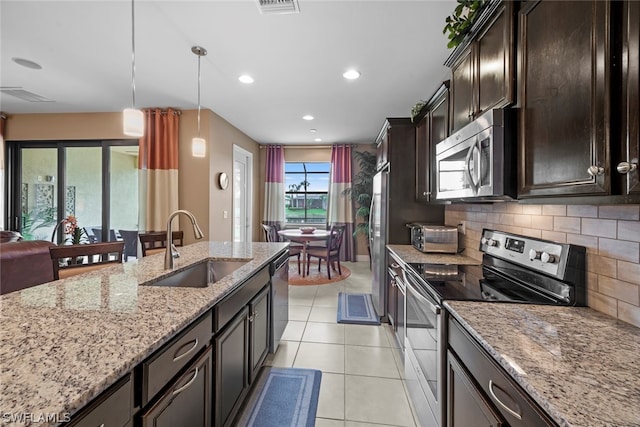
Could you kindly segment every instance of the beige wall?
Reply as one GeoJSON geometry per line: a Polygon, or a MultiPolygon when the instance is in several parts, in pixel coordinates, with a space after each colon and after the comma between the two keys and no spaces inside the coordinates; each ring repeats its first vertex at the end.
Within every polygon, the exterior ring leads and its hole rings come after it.
{"type": "MultiPolygon", "coordinates": [[[[193,212],[198,221],[207,240],[232,240],[232,185],[223,191],[214,185],[218,173],[226,172],[231,179],[233,175],[233,145],[237,144],[254,155],[253,230],[253,240],[260,240],[258,202],[262,189],[259,185],[258,160],[260,154],[258,144],[218,115],[209,110],[201,110],[201,135],[208,140],[207,158],[192,158],[191,153],[191,138],[197,135],[197,110],[182,111],[180,118],[179,151],[179,207],[193,212]],[[228,210],[228,219],[222,219],[222,210],[228,210]]],[[[122,134],[121,113],[108,113],[38,114],[10,115],[7,121],[6,141],[31,140],[130,139],[122,134]]],[[[181,228],[185,231],[185,243],[194,242],[193,234],[187,219],[180,217],[181,228]]]]}
{"type": "Polygon", "coordinates": [[[465,220],[467,231],[462,245],[466,248],[464,253],[480,261],[482,254],[478,251],[482,228],[497,229],[558,242],[575,244],[587,247],[587,271],[588,305],[594,309],[640,327],[640,205],[599,206],[587,205],[530,205],[514,203],[496,203],[492,204],[454,204],[446,207],[445,224],[455,225],[465,220]]]}

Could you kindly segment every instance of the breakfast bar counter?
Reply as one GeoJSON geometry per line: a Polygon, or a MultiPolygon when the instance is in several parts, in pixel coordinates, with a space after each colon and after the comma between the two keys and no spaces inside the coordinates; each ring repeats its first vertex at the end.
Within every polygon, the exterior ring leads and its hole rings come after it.
{"type": "Polygon", "coordinates": [[[174,271],[208,259],[247,261],[244,265],[218,281],[201,288],[152,286],[148,285],[173,273],[164,269],[164,253],[142,258],[137,262],[114,265],[100,270],[7,294],[0,297],[2,333],[0,340],[0,415],[3,425],[54,425],[64,421],[88,403],[223,298],[254,273],[267,265],[286,249],[287,243],[202,242],[181,247],[174,271]]]}

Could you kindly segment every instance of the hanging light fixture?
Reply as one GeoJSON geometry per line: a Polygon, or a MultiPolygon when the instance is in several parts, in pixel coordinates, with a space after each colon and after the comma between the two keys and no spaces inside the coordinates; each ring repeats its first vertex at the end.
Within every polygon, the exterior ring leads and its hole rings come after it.
{"type": "Polygon", "coordinates": [[[200,133],[200,124],[201,104],[200,100],[201,72],[201,57],[207,55],[207,52],[205,48],[198,46],[194,46],[190,49],[194,54],[198,56],[198,105],[197,128],[197,137],[192,139],[192,156],[197,157],[205,157],[206,153],[206,143],[205,139],[201,138],[200,133]]]}
{"type": "Polygon", "coordinates": [[[134,4],[134,0],[132,0],[131,3],[132,45],[132,107],[124,109],[123,114],[123,131],[125,135],[135,137],[142,137],[144,134],[144,116],[142,111],[135,108],[135,27],[134,4]]]}

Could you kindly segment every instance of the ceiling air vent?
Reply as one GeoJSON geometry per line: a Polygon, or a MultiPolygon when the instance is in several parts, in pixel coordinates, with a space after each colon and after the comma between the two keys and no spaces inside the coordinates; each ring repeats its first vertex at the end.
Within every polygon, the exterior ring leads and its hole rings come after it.
{"type": "Polygon", "coordinates": [[[30,102],[56,102],[54,101],[39,95],[32,92],[27,91],[20,87],[0,87],[0,92],[4,94],[10,95],[25,101],[30,102]]]}
{"type": "Polygon", "coordinates": [[[261,14],[275,14],[298,13],[299,11],[299,6],[297,0],[257,0],[258,4],[261,14]]]}

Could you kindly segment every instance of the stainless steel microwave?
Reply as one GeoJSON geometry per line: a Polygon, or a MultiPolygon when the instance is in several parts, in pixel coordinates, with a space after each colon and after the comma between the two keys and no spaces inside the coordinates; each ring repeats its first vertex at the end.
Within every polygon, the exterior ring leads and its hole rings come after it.
{"type": "Polygon", "coordinates": [[[516,197],[516,169],[515,111],[511,109],[494,109],[486,112],[464,127],[436,145],[436,198],[443,200],[509,200],[516,197]]]}

